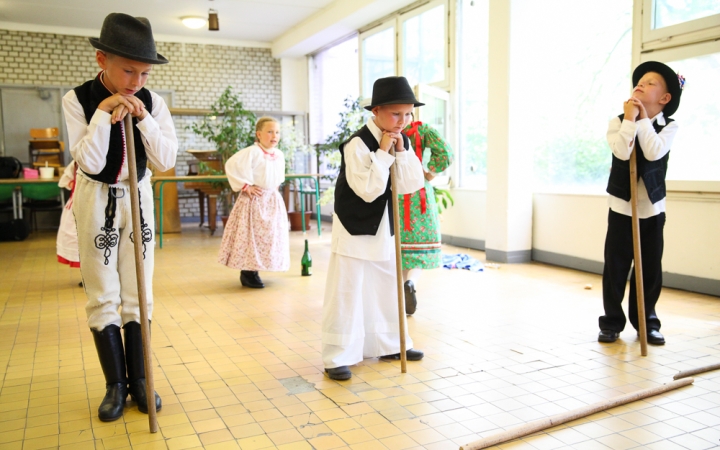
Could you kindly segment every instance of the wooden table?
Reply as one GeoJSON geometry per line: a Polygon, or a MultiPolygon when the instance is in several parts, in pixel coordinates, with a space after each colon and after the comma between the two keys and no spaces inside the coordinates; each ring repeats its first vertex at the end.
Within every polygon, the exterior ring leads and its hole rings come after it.
{"type": "MultiPolygon", "coordinates": [[[[0,179],[0,185],[11,185],[15,186],[12,198],[13,202],[13,219],[23,219],[22,210],[22,193],[21,188],[23,185],[36,184],[58,184],[60,178],[58,177],[48,179],[38,178],[24,178],[4,179],[0,179]]],[[[62,205],[65,203],[64,196],[64,191],[62,188],[60,191],[62,205]]]]}
{"type": "MultiPolygon", "coordinates": [[[[191,176],[158,176],[152,178],[153,192],[155,192],[155,184],[159,182],[159,195],[154,199],[159,200],[159,209],[156,213],[158,228],[158,236],[159,248],[162,249],[163,245],[163,188],[165,183],[192,182],[227,182],[227,175],[193,175],[191,176]]],[[[316,202],[319,198],[319,185],[318,180],[319,174],[286,174],[285,179],[309,179],[313,180],[315,190],[316,202]]],[[[303,232],[306,230],[304,207],[304,202],[301,202],[301,212],[303,232]]],[[[317,221],[318,235],[321,235],[321,218],[318,210],[317,221]]]]}

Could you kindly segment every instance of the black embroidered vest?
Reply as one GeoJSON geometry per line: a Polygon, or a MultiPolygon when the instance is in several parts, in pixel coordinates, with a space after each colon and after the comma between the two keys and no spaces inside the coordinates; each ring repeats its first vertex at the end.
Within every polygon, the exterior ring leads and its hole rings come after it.
{"type": "MultiPolygon", "coordinates": [[[[379,143],[375,138],[369,128],[365,125],[348,139],[340,145],[341,161],[340,171],[336,182],[334,210],[346,230],[352,235],[376,235],[385,209],[388,208],[389,223],[391,235],[394,235],[394,221],[392,209],[392,195],[390,178],[388,177],[386,191],[373,201],[368,203],[356,194],[348,184],[346,176],[346,165],[344,155],[344,147],[350,140],[359,136],[372,153],[379,149],[379,143]]],[[[408,137],[402,134],[405,150],[410,149],[410,143],[408,137]]]]}
{"type": "MultiPolygon", "coordinates": [[[[636,136],[637,166],[638,177],[643,179],[650,201],[654,204],[666,197],[666,185],[665,180],[667,169],[667,165],[669,158],[669,151],[660,159],[656,161],[650,161],[645,158],[636,136]]],[[[609,194],[627,201],[631,200],[630,187],[630,174],[629,161],[622,161],[613,154],[611,171],[606,190],[609,194]]],[[[674,120],[666,117],[666,125],[659,125],[657,121],[653,122],[653,128],[657,134],[668,124],[674,120]]],[[[621,123],[624,117],[624,113],[619,116],[621,123]]]]}
{"type": "MultiPolygon", "coordinates": [[[[90,178],[104,183],[111,184],[117,183],[124,162],[125,154],[123,143],[124,139],[120,123],[111,125],[109,144],[105,167],[99,174],[85,174],[90,178]]],[[[83,108],[86,120],[89,124],[99,105],[104,99],[112,95],[101,82],[98,75],[95,79],[88,81],[74,89],[79,102],[83,108]]],[[[134,130],[134,136],[138,182],[144,177],[147,164],[147,158],[144,145],[139,130],[134,130]]],[[[134,95],[143,102],[149,114],[152,110],[152,98],[150,93],[147,89],[143,88],[134,95]]],[[[137,123],[137,117],[132,119],[134,127],[137,123]]]]}

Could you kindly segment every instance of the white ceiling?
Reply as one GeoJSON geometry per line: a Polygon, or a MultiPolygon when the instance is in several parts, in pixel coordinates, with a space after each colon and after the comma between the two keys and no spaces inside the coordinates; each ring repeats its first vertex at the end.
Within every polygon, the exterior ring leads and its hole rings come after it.
{"type": "Polygon", "coordinates": [[[104,17],[112,11],[147,17],[150,21],[157,40],[169,40],[228,43],[232,41],[242,41],[237,43],[270,43],[309,17],[331,4],[335,0],[124,0],[120,1],[102,0],[0,0],[0,28],[98,36],[104,17]],[[206,16],[210,7],[218,11],[220,31],[208,31],[206,27],[192,31],[181,24],[180,18],[184,16],[206,16]]]}

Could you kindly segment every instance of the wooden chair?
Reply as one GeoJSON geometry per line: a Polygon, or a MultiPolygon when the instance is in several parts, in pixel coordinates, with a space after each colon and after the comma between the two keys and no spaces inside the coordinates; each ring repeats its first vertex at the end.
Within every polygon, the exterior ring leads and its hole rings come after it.
{"type": "Polygon", "coordinates": [[[59,138],[59,130],[56,126],[52,128],[34,128],[30,129],[29,151],[30,160],[30,165],[35,168],[47,166],[56,168],[56,170],[64,166],[64,143],[59,138]]]}

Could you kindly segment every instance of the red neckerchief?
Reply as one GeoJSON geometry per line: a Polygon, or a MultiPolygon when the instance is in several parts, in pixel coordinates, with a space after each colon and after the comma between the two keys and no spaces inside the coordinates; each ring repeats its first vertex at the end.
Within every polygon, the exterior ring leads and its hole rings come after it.
{"type": "MultiPolygon", "coordinates": [[[[414,136],[415,138],[415,152],[418,158],[422,161],[422,156],[423,152],[421,138],[419,131],[419,126],[421,126],[423,122],[418,121],[410,123],[411,126],[409,130],[402,132],[410,138],[414,136]]],[[[411,220],[410,214],[411,194],[404,194],[404,231],[412,231],[410,220],[411,220]]],[[[422,215],[426,213],[426,191],[424,187],[419,190],[420,196],[420,207],[422,215]]]]}

